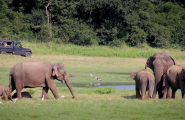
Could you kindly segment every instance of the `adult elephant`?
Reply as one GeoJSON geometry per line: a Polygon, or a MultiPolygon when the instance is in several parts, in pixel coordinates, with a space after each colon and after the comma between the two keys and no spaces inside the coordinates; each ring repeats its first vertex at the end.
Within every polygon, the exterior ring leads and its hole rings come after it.
{"type": "Polygon", "coordinates": [[[68,78],[67,72],[63,64],[61,63],[52,63],[45,61],[28,61],[30,62],[26,62],[18,63],[12,67],[12,68],[9,75],[9,86],[11,90],[11,92],[15,90],[16,88],[18,99],[21,99],[21,92],[23,88],[30,88],[39,87],[43,87],[42,93],[42,97],[43,95],[45,100],[47,97],[48,89],[50,89],[56,99],[60,98],[59,97],[59,93],[58,95],[57,89],[55,84],[54,79],[56,79],[62,82],[64,80],[71,93],[74,99],[75,97],[75,96],[72,88],[68,78]]]}
{"type": "Polygon", "coordinates": [[[9,87],[2,85],[0,85],[0,101],[2,96],[3,96],[6,102],[7,100],[8,102],[8,96],[12,101],[11,91],[9,87]]]}
{"type": "MultiPolygon", "coordinates": [[[[160,52],[162,53],[156,53],[152,56],[150,56],[147,60],[145,67],[145,70],[148,66],[154,73],[155,79],[155,84],[153,93],[152,98],[155,98],[157,93],[158,90],[158,97],[161,98],[163,97],[164,88],[165,84],[165,78],[167,70],[167,69],[173,65],[176,65],[176,63],[174,59],[166,53],[164,52],[160,52]]],[[[167,98],[170,98],[171,97],[170,88],[168,91],[167,98]]]]}
{"type": "Polygon", "coordinates": [[[183,66],[178,65],[174,65],[170,67],[167,71],[167,73],[165,81],[165,88],[163,98],[166,99],[166,95],[169,88],[171,87],[172,89],[172,98],[175,98],[175,94],[177,90],[177,89],[181,89],[182,97],[184,100],[185,98],[185,67],[183,66]]]}
{"type": "Polygon", "coordinates": [[[133,72],[130,74],[130,78],[134,79],[135,81],[136,98],[146,99],[146,91],[148,91],[148,99],[152,98],[151,97],[152,92],[155,79],[153,74],[149,72],[145,69],[141,70],[137,72],[133,72]],[[141,90],[142,96],[141,98],[140,90],[141,90]]]}

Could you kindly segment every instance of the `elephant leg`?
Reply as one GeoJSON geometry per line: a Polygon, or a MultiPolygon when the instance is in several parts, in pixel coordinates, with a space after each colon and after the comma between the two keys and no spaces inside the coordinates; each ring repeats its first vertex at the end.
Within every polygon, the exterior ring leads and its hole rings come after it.
{"type": "Polygon", "coordinates": [[[181,90],[182,92],[182,99],[185,99],[185,89],[181,90]]]}
{"type": "Polygon", "coordinates": [[[8,95],[5,94],[7,93],[3,94],[3,96],[6,102],[7,100],[8,102],[8,95]]]}
{"type": "MultiPolygon", "coordinates": [[[[155,84],[153,93],[152,97],[153,99],[156,98],[157,90],[159,94],[161,94],[160,91],[162,90],[159,88],[161,83],[161,78],[163,74],[163,71],[161,70],[154,70],[155,76],[155,84]],[[159,89],[160,89],[160,90],[159,91],[159,89]]],[[[161,96],[161,95],[158,97],[160,98],[161,96]]]]}
{"type": "Polygon", "coordinates": [[[16,89],[17,93],[17,98],[19,99],[23,98],[22,97],[21,93],[22,89],[16,89]]]}
{"type": "Polygon", "coordinates": [[[167,98],[170,99],[171,97],[171,87],[169,87],[167,94],[167,98]]]}
{"type": "MultiPolygon", "coordinates": [[[[169,83],[166,82],[166,74],[164,74],[162,78],[163,82],[162,87],[162,91],[161,89],[162,94],[161,95],[163,96],[165,88],[165,85],[169,83]]],[[[170,99],[171,97],[171,87],[169,87],[167,93],[166,98],[170,99]]]]}
{"type": "Polygon", "coordinates": [[[164,94],[163,95],[163,99],[166,99],[167,92],[169,88],[170,87],[165,87],[164,94]]]}
{"type": "Polygon", "coordinates": [[[181,89],[182,99],[185,99],[185,86],[184,82],[181,89]]]}
{"type": "Polygon", "coordinates": [[[0,96],[0,101],[2,97],[3,96],[0,96]]]}
{"type": "Polygon", "coordinates": [[[136,98],[140,99],[141,97],[140,91],[138,87],[136,86],[135,90],[136,88],[136,98]]]}
{"type": "Polygon", "coordinates": [[[54,82],[54,80],[47,80],[47,84],[49,88],[53,94],[56,99],[60,98],[59,97],[59,96],[56,86],[54,82]]]}
{"type": "Polygon", "coordinates": [[[144,99],[146,99],[147,98],[146,94],[146,90],[145,92],[145,96],[144,99]]]}
{"type": "Polygon", "coordinates": [[[150,101],[151,97],[153,88],[153,85],[149,85],[148,94],[148,98],[150,101]]]}
{"type": "Polygon", "coordinates": [[[21,85],[17,84],[16,85],[17,97],[19,99],[23,98],[22,97],[21,92],[23,88],[21,85]]]}
{"type": "Polygon", "coordinates": [[[146,99],[146,85],[142,85],[141,87],[142,99],[141,97],[142,101],[144,99],[146,99]]]}
{"type": "Polygon", "coordinates": [[[159,82],[158,93],[158,97],[159,99],[163,97],[164,88],[163,85],[163,81],[161,81],[159,82]]]}
{"type": "Polygon", "coordinates": [[[173,87],[172,92],[172,98],[176,99],[175,98],[175,96],[177,89],[174,89],[173,87]]]}
{"type": "Polygon", "coordinates": [[[179,86],[181,90],[182,99],[185,99],[185,83],[181,81],[179,81],[179,86]]]}
{"type": "Polygon", "coordinates": [[[47,85],[46,87],[43,87],[42,93],[42,97],[44,94],[44,99],[46,99],[47,98],[48,90],[49,89],[47,85]]]}

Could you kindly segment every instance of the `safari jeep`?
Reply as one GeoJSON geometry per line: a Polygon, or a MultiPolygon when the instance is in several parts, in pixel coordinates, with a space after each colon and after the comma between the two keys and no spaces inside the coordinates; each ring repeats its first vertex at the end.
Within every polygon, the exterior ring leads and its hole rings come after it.
{"type": "Polygon", "coordinates": [[[25,48],[22,47],[21,42],[15,42],[12,40],[0,40],[0,53],[3,54],[8,54],[19,55],[27,57],[31,57],[32,51],[31,53],[31,49],[25,48]]]}

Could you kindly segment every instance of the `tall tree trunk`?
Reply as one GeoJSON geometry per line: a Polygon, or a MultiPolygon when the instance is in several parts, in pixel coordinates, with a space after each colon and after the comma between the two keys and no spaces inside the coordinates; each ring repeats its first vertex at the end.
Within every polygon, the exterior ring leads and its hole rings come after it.
{"type": "Polygon", "coordinates": [[[51,23],[51,15],[50,17],[47,9],[52,2],[50,2],[50,4],[49,2],[47,6],[45,6],[46,9],[47,21],[49,28],[49,34],[51,38],[52,36],[51,23]]]}

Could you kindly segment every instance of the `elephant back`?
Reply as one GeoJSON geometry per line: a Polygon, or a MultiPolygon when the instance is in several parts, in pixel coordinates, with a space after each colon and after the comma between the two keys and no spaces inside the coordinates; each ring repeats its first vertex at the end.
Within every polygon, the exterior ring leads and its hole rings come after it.
{"type": "Polygon", "coordinates": [[[168,62],[169,66],[176,65],[176,63],[174,59],[175,58],[173,58],[165,52],[160,52],[162,53],[155,53],[153,57],[156,59],[161,59],[166,62],[168,62]]]}

